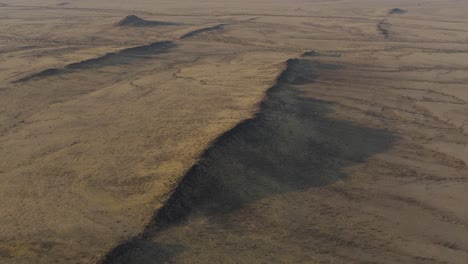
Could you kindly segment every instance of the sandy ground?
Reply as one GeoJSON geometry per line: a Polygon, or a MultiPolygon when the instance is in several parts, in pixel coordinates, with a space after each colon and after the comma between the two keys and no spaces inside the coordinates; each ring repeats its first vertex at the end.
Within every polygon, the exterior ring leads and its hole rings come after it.
{"type": "Polygon", "coordinates": [[[468,263],[468,104],[468,4],[461,1],[386,1],[356,0],[330,1],[205,1],[201,4],[190,1],[14,1],[0,2],[0,228],[0,263],[439,263],[468,263]],[[149,21],[171,22],[175,25],[117,27],[117,23],[131,13],[149,21]],[[388,14],[395,7],[408,11],[401,14],[388,14]]]}

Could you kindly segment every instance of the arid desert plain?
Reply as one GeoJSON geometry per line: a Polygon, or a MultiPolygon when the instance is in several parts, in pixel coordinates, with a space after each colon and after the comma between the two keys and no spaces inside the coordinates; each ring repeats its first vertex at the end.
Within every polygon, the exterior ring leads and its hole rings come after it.
{"type": "Polygon", "coordinates": [[[176,263],[193,264],[230,263],[427,264],[468,264],[468,0],[459,0],[135,0],[1,0],[0,5],[0,263],[15,264],[125,264],[176,263]]]}

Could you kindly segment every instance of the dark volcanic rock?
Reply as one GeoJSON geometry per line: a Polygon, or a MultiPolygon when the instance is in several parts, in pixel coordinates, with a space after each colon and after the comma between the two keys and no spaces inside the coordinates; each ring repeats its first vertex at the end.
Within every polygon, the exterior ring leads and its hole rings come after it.
{"type": "Polygon", "coordinates": [[[117,26],[121,27],[126,26],[140,27],[147,26],[160,26],[177,25],[177,23],[170,22],[154,21],[146,20],[139,17],[135,15],[129,15],[117,23],[117,26]]]}

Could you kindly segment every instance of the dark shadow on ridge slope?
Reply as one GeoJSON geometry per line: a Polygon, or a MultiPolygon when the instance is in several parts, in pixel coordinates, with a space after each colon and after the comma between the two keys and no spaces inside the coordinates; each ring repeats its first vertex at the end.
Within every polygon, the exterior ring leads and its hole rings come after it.
{"type": "MultiPolygon", "coordinates": [[[[157,239],[161,231],[170,232],[171,228],[184,225],[190,228],[191,221],[186,221],[201,216],[211,218],[233,212],[248,204],[273,195],[304,190],[329,184],[345,176],[342,172],[342,168],[366,161],[368,157],[387,150],[396,138],[389,132],[358,126],[348,122],[330,119],[326,115],[332,112],[332,103],[306,98],[305,91],[314,87],[309,85],[319,74],[319,70],[333,70],[340,66],[323,64],[304,59],[288,60],[288,66],[278,79],[278,83],[269,90],[258,114],[253,118],[245,121],[220,137],[207,149],[199,163],[193,166],[183,178],[167,202],[159,211],[141,235],[117,247],[106,256],[101,263],[171,263],[174,257],[184,252],[191,245],[185,244],[174,245],[157,239]]],[[[235,232],[225,229],[221,232],[235,232]]]]}
{"type": "Polygon", "coordinates": [[[189,32],[180,37],[180,39],[184,39],[191,38],[203,33],[212,31],[221,30],[223,29],[226,24],[220,24],[215,26],[203,28],[189,32]]]}
{"type": "Polygon", "coordinates": [[[42,71],[17,80],[12,83],[24,82],[33,79],[69,73],[75,70],[92,69],[97,69],[102,67],[111,66],[123,65],[135,62],[139,60],[151,58],[151,56],[165,52],[172,48],[176,47],[176,43],[169,41],[165,41],[161,42],[157,42],[145,45],[129,48],[116,52],[108,53],[102,56],[66,65],[64,68],[59,69],[55,68],[51,69],[47,69],[42,71]]]}

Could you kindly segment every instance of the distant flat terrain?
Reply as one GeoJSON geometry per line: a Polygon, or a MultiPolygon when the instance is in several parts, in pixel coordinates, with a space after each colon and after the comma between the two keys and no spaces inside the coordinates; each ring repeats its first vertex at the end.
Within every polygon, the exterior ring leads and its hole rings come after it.
{"type": "Polygon", "coordinates": [[[420,1],[380,1],[362,0],[285,2],[268,0],[195,3],[191,1],[51,1],[4,1],[0,4],[0,254],[0,263],[433,263],[468,264],[468,30],[468,3],[452,0],[420,1]]]}

